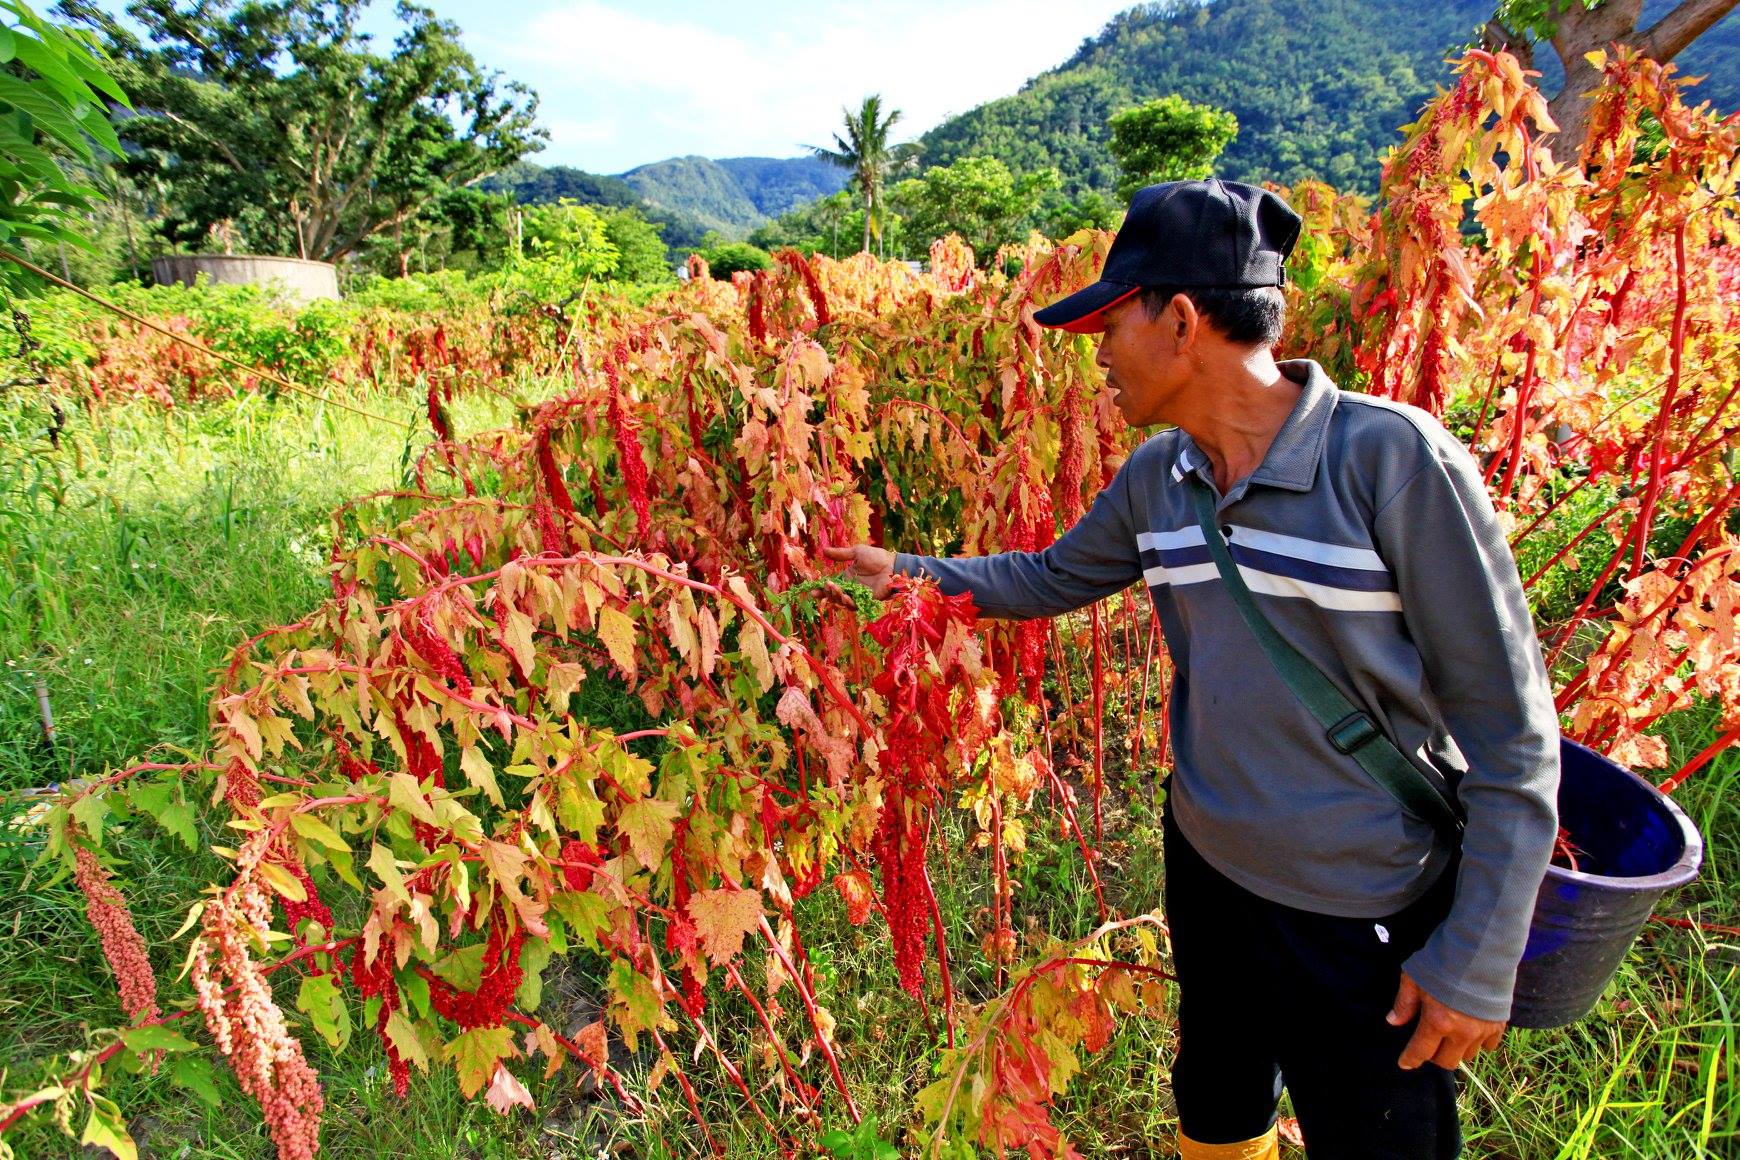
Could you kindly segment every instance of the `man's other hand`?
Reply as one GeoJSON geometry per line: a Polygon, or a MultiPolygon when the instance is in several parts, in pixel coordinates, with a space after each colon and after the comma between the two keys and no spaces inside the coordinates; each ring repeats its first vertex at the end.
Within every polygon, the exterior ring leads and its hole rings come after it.
{"type": "Polygon", "coordinates": [[[1418,1025],[1397,1064],[1404,1070],[1413,1070],[1428,1060],[1447,1070],[1453,1070],[1483,1049],[1492,1050],[1497,1048],[1507,1024],[1479,1019],[1448,1007],[1423,990],[1404,971],[1395,1002],[1386,1020],[1393,1026],[1403,1026],[1418,1016],[1418,1025]]]}
{"type": "Polygon", "coordinates": [[[857,545],[850,547],[825,546],[822,551],[831,560],[848,563],[847,577],[868,587],[876,599],[886,599],[891,585],[895,556],[889,551],[870,545],[857,545]]]}

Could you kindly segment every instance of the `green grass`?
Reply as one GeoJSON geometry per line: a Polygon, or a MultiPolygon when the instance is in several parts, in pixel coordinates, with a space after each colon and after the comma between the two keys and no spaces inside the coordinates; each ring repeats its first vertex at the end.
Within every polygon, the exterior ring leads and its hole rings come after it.
{"type": "MultiPolygon", "coordinates": [[[[71,419],[57,451],[40,438],[43,416],[20,407],[0,411],[0,794],[7,814],[23,806],[18,790],[87,775],[153,751],[172,758],[204,744],[206,687],[234,644],[263,626],[296,619],[325,594],[326,513],[342,499],[400,482],[405,434],[312,402],[250,398],[172,412],[137,405],[71,419]],[[39,742],[37,677],[46,684],[60,733],[52,756],[39,742]]],[[[1503,1049],[1471,1069],[1463,1102],[1472,1158],[1740,1156],[1740,1088],[1734,1072],[1740,940],[1650,925],[1595,1014],[1569,1030],[1510,1034],[1503,1049]]],[[[638,1118],[575,1086],[572,1070],[545,1081],[525,1073],[540,1111],[504,1119],[458,1092],[450,1070],[415,1079],[409,1101],[392,1096],[374,1037],[359,1028],[342,1054],[302,1035],[327,1090],[324,1155],[476,1158],[695,1155],[702,1138],[669,1080],[638,1118]]],[[[0,824],[0,1063],[8,1096],[27,1090],[46,1063],[120,1017],[113,984],[74,887],[28,874],[38,839],[0,824]]],[[[902,1140],[915,1090],[930,1079],[939,1046],[914,1004],[899,992],[880,922],[854,929],[828,888],[802,902],[798,916],[856,1101],[888,1140],[902,1140]]],[[[1163,1150],[1174,1131],[1167,1077],[1174,1028],[1162,1017],[1128,1021],[1059,1102],[1057,1121],[1087,1157],[1128,1156],[1163,1150]]],[[[212,1106],[164,1072],[106,1078],[147,1157],[270,1157],[258,1110],[217,1063],[212,1106]]],[[[222,879],[223,863],[138,819],[111,830],[110,846],[168,1002],[186,997],[174,932],[204,885],[222,879]]],[[[1730,752],[1689,782],[1678,795],[1709,841],[1705,875],[1662,908],[1715,923],[1740,923],[1740,759],[1730,752]]],[[[1104,876],[1112,906],[1127,914],[1158,906],[1160,874],[1151,782],[1110,760],[1104,876]]],[[[1068,936],[1095,925],[1093,898],[1073,843],[1036,818],[1017,873],[1017,925],[1068,936]]],[[[932,861],[952,944],[976,944],[990,894],[987,857],[968,848],[962,814],[950,810],[947,845],[932,861]]],[[[734,1157],[778,1155],[716,1065],[684,1056],[709,1122],[734,1157]]],[[[742,999],[716,994],[705,1018],[769,1109],[778,1068],[762,1056],[742,999]]],[[[578,957],[550,969],[543,1014],[559,1025],[590,1018],[600,987],[578,957]]],[[[19,1156],[74,1156],[80,1149],[40,1116],[5,1136],[19,1156]]],[[[1676,756],[1698,751],[1713,734],[1713,709],[1672,719],[1667,736],[1676,756]]],[[[963,998],[989,997],[996,981],[961,953],[954,977],[963,998]]],[[[456,416],[463,431],[506,419],[499,406],[466,400],[456,416]]],[[[410,418],[411,402],[376,398],[368,405],[410,418]]],[[[629,1077],[643,1077],[652,1059],[645,1053],[622,1060],[629,1077]]],[[[838,1099],[826,1099],[828,1126],[844,1126],[838,1099]]],[[[813,1059],[805,1073],[826,1088],[825,1073],[813,1059]]],[[[794,1045],[802,1014],[784,1014],[794,1045]]]]}

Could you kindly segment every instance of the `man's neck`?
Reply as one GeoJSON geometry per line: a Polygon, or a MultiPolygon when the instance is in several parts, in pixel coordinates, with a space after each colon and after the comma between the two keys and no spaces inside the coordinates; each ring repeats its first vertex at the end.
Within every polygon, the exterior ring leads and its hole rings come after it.
{"type": "Polygon", "coordinates": [[[1183,402],[1175,423],[1189,434],[1211,463],[1216,484],[1222,494],[1257,469],[1299,398],[1302,384],[1282,374],[1268,348],[1228,352],[1225,358],[1205,367],[1196,387],[1183,402]]]}

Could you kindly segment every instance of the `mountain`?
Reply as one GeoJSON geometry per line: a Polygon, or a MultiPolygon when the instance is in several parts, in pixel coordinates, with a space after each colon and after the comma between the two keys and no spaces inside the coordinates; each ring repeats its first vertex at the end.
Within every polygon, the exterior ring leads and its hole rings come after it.
{"type": "Polygon", "coordinates": [[[721,159],[716,163],[733,177],[759,212],[766,218],[776,217],[798,206],[839,191],[849,180],[849,172],[815,157],[782,158],[740,157],[721,159]]]}
{"type": "Polygon", "coordinates": [[[631,186],[619,177],[595,174],[568,166],[544,166],[522,161],[485,180],[481,186],[487,191],[510,193],[519,204],[547,204],[566,198],[586,205],[636,208],[647,220],[661,226],[661,238],[673,255],[699,247],[710,225],[687,213],[660,208],[649,203],[631,186]]]}
{"type": "MultiPolygon", "coordinates": [[[[1235,112],[1241,129],[1219,164],[1222,175],[1250,181],[1320,178],[1340,188],[1375,189],[1379,158],[1432,93],[1452,76],[1445,59],[1456,53],[1494,9],[1494,0],[1162,0],[1123,11],[1061,65],[1030,80],[1015,94],[981,105],[938,126],[920,138],[926,167],[974,155],[994,155],[1021,172],[1057,166],[1068,194],[1115,188],[1118,170],[1106,147],[1108,117],[1120,108],[1172,93],[1235,112]]],[[[1682,72],[1714,74],[1694,93],[1731,110],[1740,92],[1740,17],[1739,9],[1680,55],[1682,72]]],[[[1674,0],[1648,0],[1642,24],[1647,28],[1674,0]]],[[[1543,72],[1558,64],[1550,48],[1539,52],[1543,72]]],[[[1555,92],[1562,70],[1557,77],[1542,76],[1544,91],[1555,92]]]]}
{"type": "Polygon", "coordinates": [[[522,160],[485,181],[483,187],[493,192],[511,192],[520,204],[547,204],[566,198],[588,205],[621,206],[639,206],[643,204],[635,190],[619,178],[595,174],[567,166],[543,166],[522,160]]]}
{"type": "Polygon", "coordinates": [[[1241,129],[1219,165],[1223,176],[1292,183],[1313,176],[1340,187],[1372,187],[1378,155],[1449,72],[1443,62],[1447,48],[1466,38],[1492,7],[1491,0],[1245,0],[1168,0],[1133,8],[1115,17],[1061,65],[1033,79],[1015,94],[980,106],[935,128],[921,138],[925,165],[945,164],[964,156],[990,154],[1023,171],[1056,165],[1068,193],[1115,188],[1118,170],[1106,146],[1108,117],[1120,108],[1172,93],[1235,112],[1241,129]]]}
{"type": "Polygon", "coordinates": [[[798,205],[832,193],[844,186],[846,172],[813,158],[780,159],[747,157],[713,160],[695,155],[656,162],[627,171],[620,178],[650,205],[671,212],[685,214],[730,237],[741,238],[758,225],[798,205]]]}
{"type": "Polygon", "coordinates": [[[486,189],[511,193],[521,204],[541,204],[569,198],[584,204],[636,207],[649,219],[664,225],[663,239],[676,250],[698,246],[704,233],[712,229],[732,239],[742,239],[755,227],[795,207],[838,191],[848,179],[845,171],[814,158],[737,157],[716,160],[692,155],[643,165],[618,176],[601,175],[566,166],[544,166],[520,161],[484,183],[486,189]]]}

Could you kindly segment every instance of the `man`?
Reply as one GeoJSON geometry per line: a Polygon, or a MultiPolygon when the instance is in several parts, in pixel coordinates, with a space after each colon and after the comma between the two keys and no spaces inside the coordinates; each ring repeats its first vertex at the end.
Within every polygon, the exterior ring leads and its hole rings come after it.
{"type": "Polygon", "coordinates": [[[1179,1051],[1172,1073],[1184,1160],[1278,1157],[1275,1114],[1285,1082],[1312,1160],[1453,1157],[1460,1153],[1453,1069],[1501,1038],[1533,903],[1556,834],[1557,724],[1550,688],[1513,559],[1477,469],[1464,448],[1425,412],[1338,389],[1312,361],[1275,362],[1271,349],[1282,332],[1284,267],[1301,219],[1271,192],[1213,179],[1155,185],[1136,194],[1097,283],[1035,314],[1041,325],[1100,335],[1098,357],[1116,408],[1131,426],[1171,425],[1139,446],[1082,520],[1047,551],[944,560],[858,546],[829,552],[881,596],[894,573],[933,575],[948,594],[969,590],[985,616],[1052,617],[1146,579],[1178,674],[1170,706],[1175,762],[1164,810],[1165,902],[1179,982],[1179,1051]],[[1260,612],[1458,806],[1466,825],[1459,845],[1410,812],[1327,735],[1262,649],[1211,559],[1191,495],[1210,486],[1215,517],[1260,612]]]}

